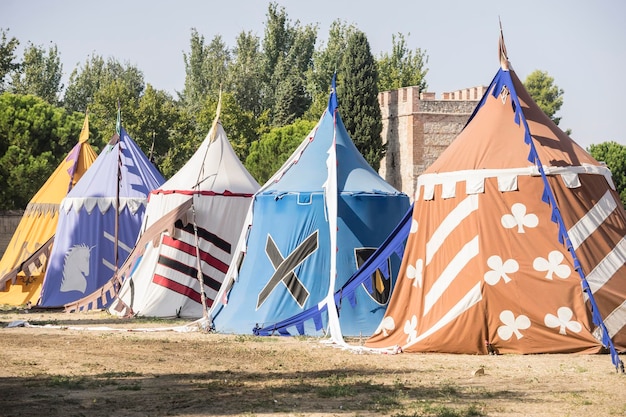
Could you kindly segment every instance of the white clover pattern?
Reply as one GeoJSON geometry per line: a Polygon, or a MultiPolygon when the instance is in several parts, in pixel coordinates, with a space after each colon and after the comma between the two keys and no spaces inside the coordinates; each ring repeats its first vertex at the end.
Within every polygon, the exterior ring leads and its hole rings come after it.
{"type": "Polygon", "coordinates": [[[414,265],[410,265],[407,267],[406,274],[407,278],[413,280],[413,287],[422,287],[423,279],[423,259],[418,259],[414,265]]]}
{"type": "Polygon", "coordinates": [[[412,219],[410,230],[410,233],[416,233],[418,229],[418,222],[414,219],[412,219]]]}
{"type": "Polygon", "coordinates": [[[558,309],[556,316],[552,314],[547,314],[544,319],[545,325],[550,328],[559,328],[559,334],[566,335],[568,329],[572,332],[579,333],[582,329],[581,323],[575,320],[572,320],[573,315],[573,311],[569,307],[563,306],[558,309]]]}
{"type": "Polygon", "coordinates": [[[374,333],[374,335],[376,335],[382,332],[383,336],[386,337],[390,335],[388,334],[394,330],[395,330],[395,322],[392,316],[386,316],[381,322],[380,324],[374,333]]]}
{"type": "Polygon", "coordinates": [[[533,228],[538,226],[539,220],[535,214],[526,212],[526,206],[521,203],[514,203],[511,208],[511,214],[506,214],[501,217],[501,223],[503,227],[509,229],[517,227],[518,233],[525,233],[524,227],[533,228]]]}
{"type": "Polygon", "coordinates": [[[530,319],[524,315],[520,315],[516,318],[513,312],[509,310],[505,310],[500,313],[500,321],[505,325],[498,327],[497,332],[500,338],[504,340],[508,340],[515,334],[517,340],[521,339],[523,335],[520,330],[524,330],[529,328],[531,324],[530,319]]]}
{"type": "Polygon", "coordinates": [[[553,274],[562,279],[567,279],[571,273],[571,268],[567,265],[562,263],[564,259],[564,255],[560,252],[555,250],[550,252],[547,259],[546,258],[538,257],[533,261],[533,268],[539,272],[547,272],[545,278],[551,280],[553,279],[553,274]]]}
{"type": "Polygon", "coordinates": [[[417,325],[418,323],[416,315],[413,315],[411,319],[406,321],[404,327],[404,331],[406,335],[407,333],[407,343],[411,343],[413,341],[417,338],[417,325]]]}
{"type": "Polygon", "coordinates": [[[486,283],[493,286],[497,284],[502,279],[505,284],[511,281],[511,278],[507,275],[517,272],[519,269],[519,263],[513,259],[509,259],[503,262],[501,257],[497,255],[493,255],[487,259],[487,264],[491,269],[484,274],[484,279],[486,283]]]}

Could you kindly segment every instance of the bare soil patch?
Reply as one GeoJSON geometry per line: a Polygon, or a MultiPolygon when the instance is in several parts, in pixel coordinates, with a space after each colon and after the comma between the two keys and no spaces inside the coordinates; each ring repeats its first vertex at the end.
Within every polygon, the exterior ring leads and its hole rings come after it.
{"type": "Polygon", "coordinates": [[[179,326],[190,322],[179,320],[120,319],[99,311],[85,313],[31,312],[0,311],[0,341],[3,363],[0,369],[0,416],[210,416],[447,416],[626,416],[626,375],[617,373],[608,355],[578,355],[574,354],[481,356],[438,354],[403,354],[393,355],[359,354],[328,346],[316,338],[256,337],[197,332],[138,332],[130,329],[179,326]],[[6,327],[17,320],[24,320],[33,325],[51,324],[56,327],[6,327]],[[82,330],[88,327],[104,327],[109,329],[82,330]]]}

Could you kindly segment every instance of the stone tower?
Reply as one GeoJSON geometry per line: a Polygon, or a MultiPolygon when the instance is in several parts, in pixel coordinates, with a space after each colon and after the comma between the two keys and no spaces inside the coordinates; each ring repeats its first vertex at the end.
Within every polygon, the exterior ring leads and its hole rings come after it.
{"type": "Polygon", "coordinates": [[[480,86],[442,94],[442,99],[435,99],[435,93],[419,93],[418,87],[407,87],[396,90],[381,92],[378,97],[382,115],[383,127],[382,135],[383,143],[387,143],[387,155],[381,161],[379,173],[385,180],[399,190],[405,193],[413,200],[417,177],[429,166],[430,166],[462,130],[478,102],[488,87],[480,86]]]}

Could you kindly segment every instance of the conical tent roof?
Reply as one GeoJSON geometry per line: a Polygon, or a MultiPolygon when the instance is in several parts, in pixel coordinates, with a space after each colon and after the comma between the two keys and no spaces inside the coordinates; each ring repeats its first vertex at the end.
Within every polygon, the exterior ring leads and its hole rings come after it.
{"type": "Polygon", "coordinates": [[[221,123],[216,123],[193,156],[177,173],[159,188],[151,192],[142,229],[143,233],[130,258],[141,255],[138,259],[129,259],[128,271],[117,299],[110,308],[110,312],[125,315],[203,317],[200,287],[197,274],[199,264],[203,273],[205,302],[210,307],[229,265],[253,195],[259,189],[259,185],[244,167],[231,147],[221,123]],[[176,216],[167,216],[176,211],[176,216]]]}
{"type": "Polygon", "coordinates": [[[420,352],[485,353],[492,351],[510,353],[597,352],[613,344],[619,350],[626,349],[626,214],[613,185],[610,171],[595,160],[552,122],[530,97],[514,71],[505,65],[497,73],[466,127],[440,157],[418,178],[412,227],[403,259],[398,282],[386,314],[374,336],[367,341],[366,346],[420,352]]]}
{"type": "Polygon", "coordinates": [[[387,304],[387,298],[395,277],[389,274],[380,280],[371,293],[364,287],[354,296],[354,304],[347,303],[342,306],[341,315],[337,318],[332,296],[386,237],[409,207],[409,199],[384,181],[367,163],[352,142],[335,106],[331,106],[324,113],[319,122],[283,166],[254,196],[248,225],[244,227],[236,255],[231,265],[217,300],[211,311],[213,323],[219,332],[251,334],[256,327],[270,325],[316,306],[321,308],[311,322],[289,330],[293,334],[319,334],[329,325],[337,336],[369,334],[374,330],[387,304]]]}
{"type": "Polygon", "coordinates": [[[36,194],[32,197],[16,230],[0,262],[0,304],[21,305],[29,302],[36,304],[40,295],[41,287],[58,220],[59,204],[66,195],[75,185],[95,160],[97,156],[88,142],[89,136],[88,116],[86,116],[78,142],[50,176],[36,194]]]}
{"type": "Polygon", "coordinates": [[[60,216],[49,264],[43,283],[40,305],[49,307],[64,305],[94,291],[110,279],[115,269],[126,257],[135,243],[143,217],[148,193],[162,184],[165,180],[125,130],[121,127],[119,138],[104,148],[90,169],[61,202],[60,216]]]}

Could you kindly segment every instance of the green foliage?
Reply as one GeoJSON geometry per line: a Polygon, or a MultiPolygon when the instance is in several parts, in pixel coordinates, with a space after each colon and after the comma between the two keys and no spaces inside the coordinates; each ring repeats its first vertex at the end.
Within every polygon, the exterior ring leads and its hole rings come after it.
{"type": "Polygon", "coordinates": [[[13,61],[16,59],[15,51],[19,45],[19,40],[14,37],[8,39],[8,30],[0,29],[0,93],[6,91],[5,79],[11,72],[16,70],[19,68],[19,64],[13,61]]]}
{"type": "MultiPolygon", "coordinates": [[[[228,93],[223,93],[221,107],[220,120],[231,145],[241,161],[244,161],[248,155],[250,144],[258,139],[259,118],[258,120],[251,111],[246,111],[240,107],[232,94],[228,93]]],[[[210,96],[205,102],[203,107],[198,116],[198,124],[204,133],[203,139],[209,131],[215,118],[217,106],[217,101],[210,96]]]]}
{"type": "Polygon", "coordinates": [[[529,74],[524,82],[524,86],[531,97],[546,115],[547,115],[558,125],[561,118],[553,116],[560,110],[563,103],[563,97],[564,91],[554,84],[554,78],[549,76],[545,71],[536,70],[529,74]]]}
{"type": "Polygon", "coordinates": [[[428,56],[419,48],[410,51],[407,46],[405,37],[401,32],[396,35],[392,35],[392,50],[391,54],[386,52],[381,54],[377,62],[379,75],[378,86],[378,91],[386,91],[411,86],[418,86],[420,92],[426,90],[427,86],[425,78],[427,71],[425,67],[428,61],[428,56]]]}
{"type": "Polygon", "coordinates": [[[269,132],[261,136],[260,140],[251,144],[250,152],[245,162],[245,166],[253,177],[261,184],[265,183],[284,163],[311,131],[315,125],[315,122],[303,120],[298,120],[292,124],[285,126],[271,129],[269,132]]]}
{"type": "Polygon", "coordinates": [[[56,45],[51,45],[46,52],[43,47],[29,43],[24,52],[23,56],[23,60],[19,68],[12,71],[11,92],[18,94],[31,94],[40,97],[51,104],[57,104],[62,87],[61,80],[63,71],[58,50],[56,45]]]}
{"type": "Polygon", "coordinates": [[[233,95],[238,105],[242,110],[251,112],[258,117],[263,112],[261,101],[261,77],[260,70],[262,63],[262,55],[260,49],[260,41],[258,37],[249,32],[241,32],[237,38],[237,44],[233,52],[234,57],[229,68],[229,83],[233,95]]]}
{"type": "Polygon", "coordinates": [[[312,65],[312,60],[317,32],[317,27],[309,25],[303,27],[297,22],[293,25],[288,18],[284,8],[280,7],[275,3],[269,3],[263,48],[264,57],[261,68],[262,93],[261,94],[263,107],[270,110],[271,126],[280,126],[290,122],[302,116],[310,104],[312,98],[306,92],[306,72],[312,65]]]}
{"type": "Polygon", "coordinates": [[[357,31],[349,37],[343,61],[341,72],[343,83],[338,85],[338,94],[339,110],[346,128],[357,148],[372,167],[377,171],[380,165],[380,160],[385,156],[385,147],[381,139],[382,125],[382,118],[378,100],[378,91],[377,87],[378,77],[376,63],[370,51],[369,43],[363,32],[357,31]]]}
{"type": "Polygon", "coordinates": [[[618,144],[615,140],[598,144],[593,144],[589,146],[588,151],[596,160],[606,163],[611,172],[613,181],[622,203],[626,208],[626,146],[618,144]]]}
{"type": "Polygon", "coordinates": [[[191,44],[190,43],[191,50],[188,54],[184,54],[185,69],[186,71],[185,86],[182,95],[182,101],[185,107],[193,111],[197,111],[205,99],[209,96],[217,97],[222,89],[228,89],[224,84],[227,80],[228,67],[231,61],[230,52],[219,34],[212,39],[209,45],[205,45],[204,37],[199,34],[196,29],[192,29],[191,44]]]}
{"type": "Polygon", "coordinates": [[[82,127],[84,116],[79,113],[68,114],[65,110],[46,103],[43,99],[30,95],[18,95],[4,92],[0,97],[0,209],[23,209],[66,155],[76,143],[82,127]]]}
{"type": "Polygon", "coordinates": [[[140,98],[136,113],[136,124],[132,126],[133,137],[136,142],[144,151],[149,158],[158,166],[165,159],[169,149],[172,147],[171,132],[174,127],[179,125],[181,117],[181,113],[172,97],[167,93],[163,91],[154,89],[152,85],[148,84],[144,93],[140,98]]]}
{"type": "Polygon", "coordinates": [[[339,71],[347,45],[348,39],[357,29],[354,25],[349,25],[339,20],[335,20],[331,25],[327,42],[319,47],[313,54],[313,66],[308,69],[306,74],[307,84],[307,90],[312,97],[312,103],[303,116],[304,119],[317,121],[327,106],[330,92],[330,87],[333,74],[339,71]]]}

